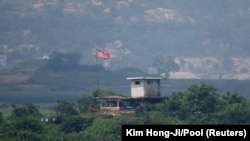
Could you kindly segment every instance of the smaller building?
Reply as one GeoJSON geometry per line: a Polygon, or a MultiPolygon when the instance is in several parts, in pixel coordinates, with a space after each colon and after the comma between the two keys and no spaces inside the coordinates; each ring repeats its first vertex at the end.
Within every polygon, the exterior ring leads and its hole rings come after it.
{"type": "Polygon", "coordinates": [[[101,110],[120,110],[124,107],[123,106],[121,101],[124,99],[125,99],[125,97],[117,96],[103,96],[101,97],[97,97],[97,101],[98,100],[102,103],[100,103],[101,105],[100,106],[101,110]]]}
{"type": "Polygon", "coordinates": [[[100,112],[104,114],[115,116],[116,116],[127,113],[133,113],[134,111],[126,109],[124,102],[125,102],[127,98],[126,97],[118,96],[100,96],[102,97],[97,97],[97,100],[100,101],[100,112]]]}
{"type": "Polygon", "coordinates": [[[126,79],[131,81],[131,97],[134,98],[156,98],[161,96],[160,91],[160,80],[163,78],[159,77],[130,77],[126,79]]]}

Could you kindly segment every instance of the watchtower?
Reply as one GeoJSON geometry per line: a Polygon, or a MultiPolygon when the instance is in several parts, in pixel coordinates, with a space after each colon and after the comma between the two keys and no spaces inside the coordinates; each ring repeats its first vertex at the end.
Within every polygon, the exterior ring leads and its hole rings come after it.
{"type": "Polygon", "coordinates": [[[163,78],[159,77],[130,77],[126,79],[131,81],[131,97],[134,98],[156,98],[161,96],[160,91],[160,80],[163,78]]]}

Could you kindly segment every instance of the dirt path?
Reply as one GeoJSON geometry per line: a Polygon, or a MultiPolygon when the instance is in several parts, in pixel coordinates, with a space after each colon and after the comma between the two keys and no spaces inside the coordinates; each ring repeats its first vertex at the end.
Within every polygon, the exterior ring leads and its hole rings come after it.
{"type": "Polygon", "coordinates": [[[34,74],[32,73],[24,73],[26,74],[22,73],[17,73],[19,74],[4,75],[0,75],[0,84],[3,83],[23,83],[27,82],[27,80],[34,74]]]}

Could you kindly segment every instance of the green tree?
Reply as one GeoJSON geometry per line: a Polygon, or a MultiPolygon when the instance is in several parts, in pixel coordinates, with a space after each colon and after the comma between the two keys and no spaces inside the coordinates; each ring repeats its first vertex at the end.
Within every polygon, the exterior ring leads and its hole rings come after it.
{"type": "Polygon", "coordinates": [[[249,101],[243,101],[245,102],[238,103],[227,105],[227,107],[222,116],[221,117],[221,123],[224,124],[249,124],[250,122],[250,105],[249,101]]]}
{"type": "Polygon", "coordinates": [[[225,96],[224,94],[222,97],[225,101],[227,104],[237,104],[248,101],[242,96],[241,96],[237,93],[233,93],[227,92],[225,96]]]}
{"type": "Polygon", "coordinates": [[[8,141],[9,139],[8,134],[9,136],[9,125],[5,120],[1,111],[0,112],[0,136],[3,141],[8,141]]]}
{"type": "Polygon", "coordinates": [[[153,108],[153,107],[150,103],[141,101],[139,105],[135,108],[135,112],[137,119],[138,122],[136,123],[141,124],[149,124],[151,122],[149,117],[148,112],[150,112],[153,108]]]}
{"type": "Polygon", "coordinates": [[[68,102],[66,99],[60,99],[62,100],[58,100],[57,103],[56,108],[55,106],[55,111],[57,115],[57,116],[59,119],[63,119],[68,117],[77,115],[79,114],[75,104],[73,103],[68,102]]]}
{"type": "Polygon", "coordinates": [[[82,96],[81,98],[77,100],[78,108],[81,113],[87,113],[92,106],[93,108],[93,106],[95,103],[95,99],[93,97],[89,96],[82,96]]]}
{"type": "Polygon", "coordinates": [[[40,123],[39,122],[42,115],[40,112],[33,104],[29,103],[22,106],[18,106],[20,107],[14,105],[12,106],[13,110],[12,111],[11,118],[10,118],[15,129],[18,130],[26,130],[34,132],[40,132],[42,129],[42,127],[40,123]]]}
{"type": "Polygon", "coordinates": [[[189,101],[187,101],[187,97],[186,92],[173,92],[173,93],[164,103],[163,112],[166,116],[169,115],[174,118],[181,120],[183,120],[191,113],[189,101]]]}
{"type": "Polygon", "coordinates": [[[218,120],[220,116],[219,112],[220,113],[225,106],[225,102],[217,92],[217,88],[216,88],[211,85],[204,83],[201,82],[200,84],[193,84],[187,88],[187,91],[183,92],[175,92],[170,96],[168,98],[163,104],[162,107],[162,112],[167,116],[169,115],[175,119],[176,118],[191,124],[214,123],[218,123],[218,120]]]}
{"type": "Polygon", "coordinates": [[[82,118],[84,117],[77,115],[79,116],[71,116],[66,119],[62,124],[62,130],[66,133],[70,133],[75,132],[77,133],[83,130],[88,126],[91,125],[92,122],[91,119],[87,118],[82,118]]]}
{"type": "Polygon", "coordinates": [[[0,124],[1,126],[4,122],[4,120],[1,110],[0,112],[0,124]]]}
{"type": "Polygon", "coordinates": [[[191,106],[193,112],[198,112],[207,113],[216,112],[218,109],[218,98],[219,96],[217,92],[217,88],[216,88],[211,85],[205,83],[201,83],[200,85],[195,84],[190,86],[187,91],[188,99],[188,100],[192,107],[191,106]]]}
{"type": "Polygon", "coordinates": [[[68,71],[77,70],[81,68],[80,63],[80,54],[78,53],[69,53],[65,54],[56,52],[53,52],[49,57],[46,68],[53,70],[54,71],[68,71]]]}
{"type": "Polygon", "coordinates": [[[94,140],[111,141],[120,141],[121,139],[121,128],[122,122],[120,118],[113,118],[101,119],[99,118],[95,120],[92,125],[88,127],[82,132],[80,132],[80,136],[81,136],[83,140],[94,140]]]}
{"type": "Polygon", "coordinates": [[[222,96],[222,97],[224,101],[225,105],[222,111],[220,112],[224,113],[221,115],[221,122],[224,124],[249,124],[250,122],[250,113],[249,115],[250,108],[250,104],[248,100],[236,93],[232,93],[228,92],[226,94],[222,96]]]}
{"type": "Polygon", "coordinates": [[[44,131],[42,130],[44,129],[41,123],[40,124],[40,119],[42,116],[42,115],[38,109],[37,110],[36,106],[30,103],[28,103],[20,106],[12,105],[12,107],[13,109],[9,119],[10,122],[9,137],[18,140],[37,140],[37,141],[41,140],[40,136],[39,134],[44,131]]]}
{"type": "Polygon", "coordinates": [[[107,96],[116,95],[120,95],[114,92],[114,91],[110,89],[106,90],[101,89],[97,89],[95,90],[94,91],[92,94],[94,98],[101,96],[107,96]]]}
{"type": "Polygon", "coordinates": [[[23,130],[18,133],[18,137],[16,139],[19,141],[42,141],[43,140],[39,134],[25,130],[23,130]]]}

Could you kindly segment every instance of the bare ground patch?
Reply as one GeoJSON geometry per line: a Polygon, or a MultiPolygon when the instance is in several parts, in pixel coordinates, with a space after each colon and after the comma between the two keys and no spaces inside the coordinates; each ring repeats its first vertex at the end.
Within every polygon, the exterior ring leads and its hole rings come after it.
{"type": "Polygon", "coordinates": [[[27,81],[31,76],[32,78],[33,73],[29,72],[31,73],[22,73],[7,75],[0,75],[0,84],[3,83],[23,83],[27,82],[27,81]]]}

